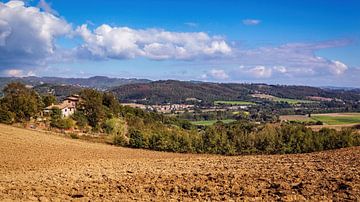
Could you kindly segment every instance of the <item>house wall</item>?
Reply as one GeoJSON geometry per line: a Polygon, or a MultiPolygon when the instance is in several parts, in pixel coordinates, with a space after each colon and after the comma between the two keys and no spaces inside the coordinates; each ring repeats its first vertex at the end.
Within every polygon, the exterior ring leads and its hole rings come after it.
{"type": "Polygon", "coordinates": [[[62,116],[64,117],[68,117],[72,115],[73,113],[74,115],[75,109],[76,108],[69,108],[67,107],[61,110],[62,112],[62,116]]]}

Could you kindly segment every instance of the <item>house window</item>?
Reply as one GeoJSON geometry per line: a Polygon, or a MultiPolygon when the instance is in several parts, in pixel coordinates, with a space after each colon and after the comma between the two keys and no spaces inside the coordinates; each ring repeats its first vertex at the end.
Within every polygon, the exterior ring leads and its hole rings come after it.
{"type": "Polygon", "coordinates": [[[65,109],[65,112],[67,112],[67,109],[65,109]]]}

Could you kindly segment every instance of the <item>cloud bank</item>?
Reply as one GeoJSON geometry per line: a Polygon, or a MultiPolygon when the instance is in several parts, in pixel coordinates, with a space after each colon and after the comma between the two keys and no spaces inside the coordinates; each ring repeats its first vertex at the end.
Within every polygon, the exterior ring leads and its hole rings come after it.
{"type": "Polygon", "coordinates": [[[210,36],[203,32],[193,32],[187,33],[175,32],[171,32],[160,29],[149,29],[137,30],[126,27],[114,27],[104,24],[92,31],[88,29],[87,25],[83,25],[77,28],[76,31],[84,40],[84,44],[79,49],[82,55],[100,58],[129,59],[137,57],[143,57],[155,60],[164,60],[168,59],[185,60],[189,60],[204,57],[212,57],[231,54],[232,49],[225,41],[223,38],[216,36],[210,36]]]}
{"type": "Polygon", "coordinates": [[[20,1],[11,1],[7,3],[0,3],[0,64],[1,68],[11,68],[15,67],[24,68],[44,65],[49,58],[56,54],[57,48],[54,42],[57,37],[64,36],[71,32],[71,26],[66,21],[46,12],[41,12],[39,8],[31,7],[25,7],[24,2],[20,1]]]}

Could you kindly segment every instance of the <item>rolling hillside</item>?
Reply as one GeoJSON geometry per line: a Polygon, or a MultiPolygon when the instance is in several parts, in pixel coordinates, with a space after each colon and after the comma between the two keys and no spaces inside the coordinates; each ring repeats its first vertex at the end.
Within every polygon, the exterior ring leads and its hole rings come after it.
{"type": "Polygon", "coordinates": [[[334,98],[354,102],[360,100],[360,93],[354,90],[325,89],[306,86],[292,86],[278,85],[256,84],[215,83],[167,80],[165,81],[157,81],[148,83],[134,84],[130,84],[117,87],[111,89],[120,99],[125,101],[146,99],[149,103],[182,102],[186,100],[186,98],[195,98],[200,99],[207,103],[211,103],[217,100],[243,100],[247,101],[252,99],[250,95],[254,93],[260,93],[275,96],[281,98],[302,99],[306,99],[310,96],[314,96],[328,98],[334,98]]]}

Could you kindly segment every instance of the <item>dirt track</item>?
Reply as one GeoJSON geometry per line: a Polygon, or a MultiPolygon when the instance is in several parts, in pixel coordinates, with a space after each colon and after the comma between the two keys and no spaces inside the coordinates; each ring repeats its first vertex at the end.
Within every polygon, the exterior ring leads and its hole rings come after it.
{"type": "Polygon", "coordinates": [[[341,200],[360,201],[360,147],[318,153],[297,155],[252,156],[226,157],[220,156],[179,154],[156,152],[115,147],[106,145],[86,142],[0,125],[0,200],[36,200],[44,201],[48,199],[57,200],[121,200],[188,201],[196,199],[205,200],[262,200],[266,201],[277,200],[341,200]]]}

